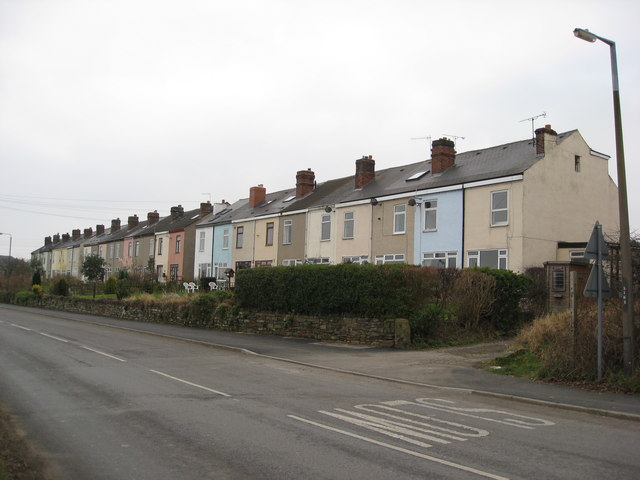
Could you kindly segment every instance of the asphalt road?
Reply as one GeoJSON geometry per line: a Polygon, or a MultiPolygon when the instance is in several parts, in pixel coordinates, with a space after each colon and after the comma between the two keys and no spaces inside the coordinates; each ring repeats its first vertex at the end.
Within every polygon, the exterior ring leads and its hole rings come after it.
{"type": "Polygon", "coordinates": [[[21,419],[29,439],[37,443],[66,479],[370,479],[465,479],[480,478],[573,479],[636,479],[640,470],[640,423],[631,421],[471,395],[462,391],[399,384],[312,368],[253,355],[134,332],[66,320],[58,316],[0,308],[0,398],[21,419]]]}

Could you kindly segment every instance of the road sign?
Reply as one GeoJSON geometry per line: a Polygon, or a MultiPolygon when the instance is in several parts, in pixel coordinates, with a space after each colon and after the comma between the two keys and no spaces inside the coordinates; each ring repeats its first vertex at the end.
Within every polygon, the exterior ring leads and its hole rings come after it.
{"type": "Polygon", "coordinates": [[[598,253],[602,254],[601,255],[600,259],[605,260],[609,259],[609,255],[608,248],[603,236],[602,231],[601,225],[597,222],[596,222],[584,253],[584,258],[589,259],[598,260],[598,253]]]}
{"type": "Polygon", "coordinates": [[[611,298],[611,290],[609,285],[604,274],[604,269],[600,267],[594,265],[594,267],[592,268],[585,287],[584,292],[584,297],[589,297],[598,298],[598,271],[600,275],[601,289],[601,294],[602,298],[611,298]]]}

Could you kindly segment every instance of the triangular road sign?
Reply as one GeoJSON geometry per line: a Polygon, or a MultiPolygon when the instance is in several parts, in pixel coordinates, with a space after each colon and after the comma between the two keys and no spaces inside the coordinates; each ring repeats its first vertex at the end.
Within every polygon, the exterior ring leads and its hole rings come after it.
{"type": "Polygon", "coordinates": [[[606,278],[604,274],[604,270],[596,265],[595,264],[593,268],[592,268],[585,287],[584,292],[584,297],[590,297],[597,298],[598,294],[598,289],[597,278],[598,272],[600,272],[601,290],[601,298],[611,298],[611,290],[606,278]]]}
{"type": "Polygon", "coordinates": [[[601,259],[605,260],[609,259],[609,255],[608,248],[603,236],[601,226],[599,222],[596,222],[584,253],[584,258],[597,260],[598,256],[598,250],[600,250],[601,255],[601,259]]]}

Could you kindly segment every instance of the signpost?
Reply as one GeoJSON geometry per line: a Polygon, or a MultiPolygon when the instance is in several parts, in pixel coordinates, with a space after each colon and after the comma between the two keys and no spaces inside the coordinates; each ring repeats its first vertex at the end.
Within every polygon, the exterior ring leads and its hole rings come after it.
{"type": "Polygon", "coordinates": [[[605,276],[601,261],[609,258],[608,249],[602,233],[602,226],[597,220],[584,253],[584,258],[595,260],[585,287],[584,292],[584,297],[597,297],[598,307],[598,319],[597,348],[598,352],[597,365],[597,380],[602,379],[602,322],[603,312],[602,299],[611,297],[611,291],[605,276]]]}

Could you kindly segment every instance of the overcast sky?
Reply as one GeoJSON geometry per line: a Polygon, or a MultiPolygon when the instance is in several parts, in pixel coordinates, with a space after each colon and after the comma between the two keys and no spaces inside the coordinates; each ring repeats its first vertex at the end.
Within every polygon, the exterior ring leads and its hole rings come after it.
{"type": "MultiPolygon", "coordinates": [[[[640,28],[640,3],[635,0],[573,1],[285,0],[0,0],[0,231],[13,234],[12,255],[24,258],[43,244],[45,236],[91,227],[136,214],[142,219],[155,208],[165,217],[173,204],[195,209],[201,201],[233,201],[247,196],[251,186],[263,183],[268,192],[294,187],[296,170],[312,168],[319,182],[354,174],[356,158],[372,154],[378,169],[429,159],[429,140],[414,137],[456,137],[459,152],[530,138],[532,122],[520,120],[546,113],[534,126],[549,124],[558,132],[578,129],[592,149],[611,155],[610,174],[617,180],[609,50],[604,43],[589,44],[572,36],[574,27],[586,28],[617,43],[632,231],[640,229],[640,28]]],[[[0,254],[8,255],[9,237],[0,235],[0,254]]]]}

